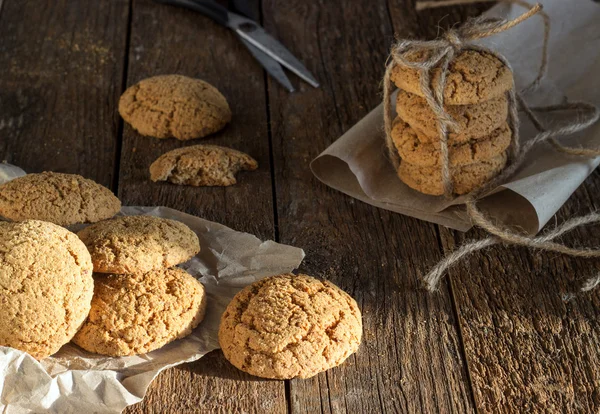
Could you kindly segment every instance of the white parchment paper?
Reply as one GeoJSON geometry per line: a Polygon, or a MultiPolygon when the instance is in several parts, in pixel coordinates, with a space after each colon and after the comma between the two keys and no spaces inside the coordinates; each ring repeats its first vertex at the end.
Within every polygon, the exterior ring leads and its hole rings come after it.
{"type": "MultiPolygon", "coordinates": [[[[221,314],[234,295],[244,287],[264,277],[289,272],[297,268],[305,256],[301,249],[269,241],[262,241],[250,234],[236,231],[225,226],[165,207],[122,207],[121,215],[151,215],[181,221],[191,228],[200,238],[201,252],[196,256],[181,266],[201,281],[207,292],[207,312],[204,320],[189,336],[175,341],[159,349],[144,355],[115,358],[91,354],[74,345],[67,344],[56,354],[39,362],[27,354],[12,348],[0,347],[0,410],[3,414],[26,413],[119,413],[126,407],[142,400],[150,383],[164,369],[187,362],[195,361],[211,351],[219,348],[217,333],[221,314]]],[[[21,170],[6,164],[0,164],[0,184],[25,173],[21,170]]]]}
{"type": "MultiPolygon", "coordinates": [[[[471,227],[460,198],[453,200],[420,194],[401,182],[387,158],[384,141],[382,105],[379,105],[316,158],[311,165],[312,171],[319,180],[336,189],[372,205],[464,231],[471,227]]],[[[538,91],[524,96],[529,105],[547,105],[562,102],[566,97],[571,101],[586,101],[600,106],[600,4],[589,0],[541,0],[544,9],[551,19],[548,74],[538,91]]],[[[584,159],[558,153],[545,143],[532,151],[520,171],[493,194],[481,202],[481,207],[498,220],[533,234],[540,230],[595,168],[600,164],[600,159],[584,159]]],[[[480,43],[505,55],[513,66],[517,90],[527,86],[536,76],[540,61],[543,33],[543,25],[540,17],[534,17],[502,34],[486,39],[480,43]]],[[[571,146],[600,147],[600,125],[596,124],[582,133],[560,139],[571,146]]],[[[526,10],[516,5],[500,4],[485,14],[492,16],[514,18],[526,10]]],[[[521,136],[524,141],[533,136],[533,126],[523,123],[521,136]]],[[[551,127],[552,119],[542,117],[551,127]]]]}

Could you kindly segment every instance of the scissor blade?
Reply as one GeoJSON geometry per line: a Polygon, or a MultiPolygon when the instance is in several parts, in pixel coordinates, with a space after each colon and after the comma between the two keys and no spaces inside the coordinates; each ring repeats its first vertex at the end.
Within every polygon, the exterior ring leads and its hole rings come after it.
{"type": "Polygon", "coordinates": [[[301,62],[296,59],[284,46],[272,37],[261,27],[251,20],[237,14],[229,12],[228,26],[238,34],[242,38],[278,62],[314,87],[320,87],[317,81],[301,62]]]}
{"type": "Polygon", "coordinates": [[[288,78],[285,74],[280,64],[268,55],[259,49],[242,37],[239,38],[242,42],[249,50],[256,60],[258,60],[267,72],[290,92],[296,91],[288,78]]]}

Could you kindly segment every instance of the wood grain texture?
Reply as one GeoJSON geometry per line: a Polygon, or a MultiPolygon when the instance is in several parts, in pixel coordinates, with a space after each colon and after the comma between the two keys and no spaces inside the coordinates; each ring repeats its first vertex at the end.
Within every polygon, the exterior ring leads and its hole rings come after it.
{"type": "Polygon", "coordinates": [[[301,270],[313,275],[328,278],[355,297],[363,311],[364,341],[359,351],[340,367],[306,380],[292,380],[290,390],[291,412],[366,412],[468,412],[473,410],[466,371],[461,354],[457,325],[447,290],[438,295],[429,295],[422,291],[418,280],[423,263],[434,263],[440,256],[435,226],[360,203],[319,183],[310,172],[309,162],[330,144],[380,102],[380,82],[389,45],[394,37],[385,1],[366,1],[347,3],[315,1],[263,1],[264,26],[305,63],[321,83],[320,90],[294,79],[299,91],[291,96],[270,80],[269,96],[280,240],[306,249],[307,256],[301,270]]]}
{"type": "MultiPolygon", "coordinates": [[[[578,289],[585,278],[597,273],[600,260],[573,259],[552,253],[537,252],[515,247],[496,247],[475,255],[451,270],[452,284],[460,317],[466,354],[478,409],[482,412],[530,412],[595,413],[600,411],[600,323],[598,317],[600,306],[600,295],[598,291],[569,299],[578,289]]],[[[597,209],[598,197],[592,198],[589,194],[598,194],[600,177],[596,172],[572,197],[560,211],[557,218],[558,222],[597,209]]],[[[597,228],[585,228],[571,233],[562,240],[571,245],[599,246],[600,238],[597,228]]],[[[448,250],[464,240],[486,237],[483,231],[473,231],[463,236],[443,229],[442,238],[448,250]]]]}
{"type": "Polygon", "coordinates": [[[81,174],[107,186],[111,185],[115,167],[115,153],[117,134],[116,100],[119,94],[123,69],[128,8],[128,0],[98,2],[82,7],[76,2],[63,1],[41,2],[27,2],[8,0],[2,5],[0,19],[0,134],[0,159],[20,166],[30,173],[48,170],[81,174]]]}
{"type": "Polygon", "coordinates": [[[449,28],[466,20],[471,17],[476,17],[486,10],[493,6],[493,4],[488,3],[459,6],[431,8],[419,11],[415,10],[412,0],[388,0],[388,7],[396,38],[409,38],[432,39],[436,37],[449,28]]]}
{"type": "MultiPolygon", "coordinates": [[[[217,87],[229,101],[233,114],[233,121],[223,131],[206,139],[183,142],[174,139],[164,140],[141,136],[126,124],[124,128],[119,187],[119,195],[125,205],[152,205],[172,207],[204,218],[222,223],[235,229],[252,233],[263,239],[274,239],[272,193],[264,73],[232,32],[214,23],[204,16],[181,8],[159,5],[148,0],[134,0],[133,7],[127,84],[131,85],[149,76],[177,73],[205,80],[217,87]],[[151,163],[162,154],[172,149],[202,143],[209,143],[227,146],[246,152],[259,161],[259,170],[240,174],[237,185],[231,187],[197,188],[150,182],[148,169],[151,163]]],[[[147,398],[127,412],[252,412],[260,408],[264,412],[283,412],[286,408],[284,383],[261,381],[240,372],[226,361],[219,350],[193,364],[165,371],[151,386],[147,398]]]]}

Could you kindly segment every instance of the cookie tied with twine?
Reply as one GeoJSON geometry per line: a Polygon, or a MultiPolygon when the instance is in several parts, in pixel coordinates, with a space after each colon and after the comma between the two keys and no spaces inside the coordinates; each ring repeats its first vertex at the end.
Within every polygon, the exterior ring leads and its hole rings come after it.
{"type": "MultiPolygon", "coordinates": [[[[600,257],[600,249],[573,248],[554,241],[555,239],[580,226],[600,222],[600,214],[594,213],[567,221],[541,236],[530,237],[496,224],[477,208],[476,200],[507,180],[522,164],[530,150],[539,144],[547,141],[558,151],[571,155],[585,157],[600,157],[600,149],[589,149],[564,146],[554,138],[569,135],[587,128],[598,120],[600,113],[594,105],[584,102],[567,103],[539,108],[530,108],[514,86],[505,94],[508,101],[508,124],[512,132],[512,139],[508,152],[509,159],[506,167],[494,178],[467,194],[465,203],[468,215],[473,223],[491,234],[490,238],[465,244],[438,263],[423,279],[428,290],[435,291],[446,270],[466,256],[484,248],[501,243],[518,245],[580,257],[600,257]],[[545,126],[535,113],[550,113],[556,111],[576,111],[576,115],[568,121],[550,128],[545,126]],[[539,133],[522,144],[519,134],[519,109],[532,123],[539,133]]],[[[470,42],[504,32],[537,14],[544,19],[544,34],[541,63],[536,78],[526,89],[533,90],[540,84],[545,75],[548,59],[547,51],[550,26],[549,16],[543,12],[541,4],[531,5],[521,0],[504,0],[528,8],[526,12],[512,20],[480,17],[468,21],[458,28],[449,30],[440,38],[428,41],[412,40],[401,40],[392,47],[383,81],[384,95],[384,118],[387,150],[392,164],[397,169],[402,161],[392,139],[393,113],[391,101],[392,85],[391,76],[395,67],[399,66],[418,71],[420,91],[437,120],[437,131],[440,142],[440,168],[445,197],[452,197],[454,192],[450,168],[448,137],[450,132],[460,132],[458,124],[446,111],[444,104],[447,75],[450,64],[462,51],[473,50],[494,56],[510,69],[510,63],[499,53],[470,42]],[[422,58],[415,61],[415,55],[422,58]]],[[[443,0],[432,2],[417,2],[417,9],[479,2],[472,0],[443,0]]],[[[586,292],[600,285],[600,274],[587,280],[580,290],[586,292]]]]}

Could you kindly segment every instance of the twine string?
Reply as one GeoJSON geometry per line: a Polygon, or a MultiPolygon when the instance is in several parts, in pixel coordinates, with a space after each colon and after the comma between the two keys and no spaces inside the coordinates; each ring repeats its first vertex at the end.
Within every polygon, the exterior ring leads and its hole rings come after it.
{"type": "MultiPolygon", "coordinates": [[[[594,224],[600,223],[600,213],[591,213],[584,216],[571,219],[565,222],[561,225],[541,236],[531,238],[523,236],[519,239],[512,239],[508,240],[504,238],[502,232],[498,232],[498,237],[489,237],[485,239],[471,242],[464,244],[459,248],[445,257],[435,266],[423,278],[426,288],[430,291],[436,291],[441,280],[448,269],[466,257],[480,250],[502,243],[506,243],[541,249],[554,251],[560,253],[567,254],[571,254],[562,248],[571,249],[551,241],[579,227],[594,224]]],[[[572,249],[576,251],[574,256],[587,258],[600,257],[600,251],[591,249],[572,249]]],[[[582,292],[589,291],[600,285],[600,274],[588,279],[581,288],[582,292]]],[[[487,222],[485,219],[481,222],[487,222]]]]}
{"type": "MultiPolygon", "coordinates": [[[[588,157],[600,156],[600,149],[579,148],[564,146],[555,138],[583,130],[597,121],[600,113],[595,106],[584,102],[567,103],[539,108],[530,108],[513,86],[507,93],[509,113],[507,121],[512,132],[512,140],[509,149],[509,162],[502,172],[491,181],[468,194],[466,200],[467,213],[473,223],[490,233],[491,237],[465,244],[441,260],[423,279],[428,290],[435,290],[443,276],[449,268],[474,252],[501,243],[524,246],[579,257],[600,257],[600,249],[569,247],[553,240],[578,227],[600,222],[600,214],[593,213],[567,221],[541,236],[530,237],[499,226],[477,208],[476,199],[506,181],[522,164],[530,150],[542,142],[549,142],[556,150],[573,156],[588,157]],[[578,111],[578,119],[549,128],[544,125],[535,112],[574,111],[578,111]],[[522,145],[519,135],[519,108],[523,111],[539,133],[522,145]]],[[[537,14],[543,18],[544,32],[541,61],[536,77],[524,91],[531,90],[538,87],[547,70],[550,23],[548,15],[543,12],[540,4],[532,5],[522,0],[503,0],[528,8],[526,12],[511,20],[480,17],[468,21],[457,29],[451,29],[438,39],[430,41],[402,40],[393,46],[383,81],[384,95],[384,116],[387,148],[393,164],[397,169],[401,161],[391,137],[393,112],[390,101],[392,89],[391,74],[397,64],[418,71],[420,76],[420,87],[425,99],[437,118],[437,128],[440,139],[440,158],[442,182],[445,196],[451,198],[453,190],[449,158],[448,135],[450,131],[458,131],[457,123],[444,109],[444,93],[448,68],[452,60],[463,50],[477,50],[491,54],[499,59],[511,70],[510,64],[505,57],[484,47],[468,44],[474,40],[481,39],[504,32],[537,14]],[[426,58],[413,60],[416,53],[421,53],[426,58]],[[431,75],[433,69],[437,72],[433,82],[431,75]]],[[[495,1],[491,0],[442,0],[433,2],[423,1],[417,3],[417,10],[433,7],[495,1]]],[[[600,285],[600,275],[596,275],[585,282],[580,291],[589,291],[600,285]]]]}

